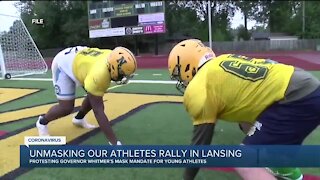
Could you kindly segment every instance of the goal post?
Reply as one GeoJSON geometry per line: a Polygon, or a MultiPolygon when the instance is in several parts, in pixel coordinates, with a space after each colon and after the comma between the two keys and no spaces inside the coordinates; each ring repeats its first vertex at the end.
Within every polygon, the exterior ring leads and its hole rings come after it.
{"type": "Polygon", "coordinates": [[[47,65],[24,23],[23,22],[20,17],[13,16],[9,15],[0,14],[0,70],[0,74],[2,78],[8,79],[12,77],[27,76],[27,75],[40,74],[46,73],[48,69],[47,65]]]}
{"type": "Polygon", "coordinates": [[[3,77],[4,78],[6,74],[6,70],[4,62],[4,57],[3,56],[1,44],[0,45],[0,65],[1,77],[3,77]]]}

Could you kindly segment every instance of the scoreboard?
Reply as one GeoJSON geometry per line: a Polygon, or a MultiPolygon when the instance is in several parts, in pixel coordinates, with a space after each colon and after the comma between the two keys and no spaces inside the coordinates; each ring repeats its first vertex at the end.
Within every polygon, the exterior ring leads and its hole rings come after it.
{"type": "Polygon", "coordinates": [[[133,1],[135,0],[124,1],[120,0],[116,1],[111,1],[88,1],[88,11],[89,37],[92,38],[107,37],[118,36],[133,35],[146,34],[165,33],[166,29],[165,24],[165,5],[164,1],[133,1]]]}

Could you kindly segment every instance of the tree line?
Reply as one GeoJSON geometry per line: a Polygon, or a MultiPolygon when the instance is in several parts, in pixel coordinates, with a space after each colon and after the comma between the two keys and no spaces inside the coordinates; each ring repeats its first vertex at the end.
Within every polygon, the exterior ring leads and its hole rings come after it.
{"type": "MultiPolygon", "coordinates": [[[[320,8],[320,3],[316,1],[280,1],[270,0],[268,1],[211,1],[212,37],[213,41],[229,41],[233,40],[235,36],[244,40],[249,40],[253,31],[278,32],[294,35],[305,38],[320,38],[320,20],[319,16],[320,8]],[[239,26],[236,30],[231,28],[231,19],[234,15],[237,9],[243,14],[243,26],[239,26]],[[248,29],[248,20],[255,20],[258,24],[251,29],[248,29]]],[[[145,36],[141,35],[138,36],[110,37],[90,39],[88,33],[88,9],[86,1],[52,0],[54,1],[21,1],[16,3],[16,7],[20,10],[22,19],[40,49],[64,47],[75,45],[93,45],[103,47],[109,47],[115,44],[132,45],[137,38],[140,43],[149,43],[153,42],[154,36],[150,35],[145,36]],[[42,18],[46,23],[42,26],[37,26],[31,23],[33,18],[42,18]]],[[[204,41],[208,41],[208,6],[207,1],[165,1],[165,12],[167,33],[163,34],[159,34],[159,42],[164,41],[178,34],[190,37],[198,38],[204,41]]]]}

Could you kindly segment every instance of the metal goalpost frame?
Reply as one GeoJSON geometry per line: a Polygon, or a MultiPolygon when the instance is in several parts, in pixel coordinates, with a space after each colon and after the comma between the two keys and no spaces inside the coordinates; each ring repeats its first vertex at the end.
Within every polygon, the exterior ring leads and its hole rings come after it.
{"type": "Polygon", "coordinates": [[[2,51],[2,47],[0,43],[0,64],[1,72],[1,76],[4,80],[6,72],[6,71],[4,59],[2,51]]]}
{"type": "Polygon", "coordinates": [[[212,27],[211,12],[211,1],[209,0],[208,3],[208,23],[209,29],[208,27],[209,31],[208,34],[209,32],[209,46],[212,50],[212,27]]]}
{"type": "MultiPolygon", "coordinates": [[[[48,70],[48,66],[39,50],[31,35],[28,30],[20,16],[15,16],[11,15],[3,14],[0,13],[1,16],[4,16],[18,19],[21,23],[25,32],[26,32],[29,37],[31,42],[35,49],[35,50],[38,54],[44,63],[44,67],[45,69],[41,72],[37,72],[27,73],[16,75],[12,75],[12,77],[18,77],[30,75],[35,74],[43,74],[47,72],[48,70]]],[[[1,74],[4,79],[7,72],[5,65],[6,61],[5,63],[3,52],[0,43],[0,60],[1,74]]]]}
{"type": "MultiPolygon", "coordinates": [[[[38,48],[29,32],[22,19],[19,17],[20,21],[21,21],[23,26],[27,33],[30,38],[31,36],[30,40],[31,38],[31,41],[36,48],[35,48],[38,54],[39,54],[43,61],[44,61],[44,59],[38,48]]],[[[43,63],[45,64],[45,71],[42,73],[40,74],[42,74],[48,71],[48,68],[47,63],[43,63]]]]}

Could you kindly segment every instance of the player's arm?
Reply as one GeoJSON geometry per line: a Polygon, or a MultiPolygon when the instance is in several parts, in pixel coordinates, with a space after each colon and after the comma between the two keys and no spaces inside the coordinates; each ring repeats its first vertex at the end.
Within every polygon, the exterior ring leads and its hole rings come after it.
{"type": "Polygon", "coordinates": [[[117,141],[116,137],[111,127],[111,125],[104,111],[104,105],[103,98],[106,88],[107,90],[108,84],[105,82],[108,81],[104,78],[103,73],[101,73],[98,68],[96,71],[93,71],[86,76],[84,83],[84,87],[87,92],[87,96],[89,100],[91,107],[98,122],[100,128],[106,136],[109,141],[112,145],[121,144],[121,143],[117,141]]]}
{"type": "MultiPolygon", "coordinates": [[[[184,104],[188,113],[192,117],[193,123],[193,127],[192,140],[191,145],[210,145],[212,140],[215,124],[217,119],[218,111],[221,109],[218,107],[223,107],[219,102],[215,96],[211,96],[211,94],[206,94],[207,90],[203,88],[207,86],[201,80],[200,85],[196,83],[196,86],[189,85],[184,95],[184,104]]],[[[182,177],[186,180],[193,180],[197,174],[200,168],[186,168],[182,177]]]]}
{"type": "MultiPolygon", "coordinates": [[[[213,123],[204,123],[206,124],[194,125],[192,139],[192,141],[191,145],[210,145],[211,143],[214,131],[215,124],[213,123]]],[[[186,168],[183,175],[184,179],[185,180],[193,180],[198,172],[200,168],[186,168]]]]}
{"type": "Polygon", "coordinates": [[[87,96],[90,102],[92,109],[100,127],[100,128],[106,136],[110,142],[114,145],[117,144],[117,140],[115,135],[112,129],[108,119],[105,113],[104,112],[104,108],[103,97],[101,96],[96,96],[90,93],[89,92],[87,96]]]}

